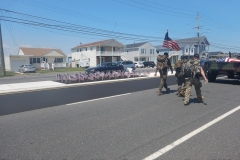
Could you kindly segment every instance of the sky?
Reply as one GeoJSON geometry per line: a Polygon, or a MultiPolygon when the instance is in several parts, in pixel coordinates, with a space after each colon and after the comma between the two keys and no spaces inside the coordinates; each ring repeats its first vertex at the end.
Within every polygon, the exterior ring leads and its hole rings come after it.
{"type": "Polygon", "coordinates": [[[125,45],[135,43],[148,41],[153,45],[162,45],[166,31],[168,30],[169,37],[174,40],[195,37],[197,37],[198,25],[200,36],[206,36],[210,44],[209,51],[236,52],[240,53],[240,0],[168,0],[0,0],[0,18],[4,55],[17,55],[19,47],[48,48],[61,49],[66,55],[70,55],[72,48],[78,45],[109,39],[115,39],[125,45]]]}

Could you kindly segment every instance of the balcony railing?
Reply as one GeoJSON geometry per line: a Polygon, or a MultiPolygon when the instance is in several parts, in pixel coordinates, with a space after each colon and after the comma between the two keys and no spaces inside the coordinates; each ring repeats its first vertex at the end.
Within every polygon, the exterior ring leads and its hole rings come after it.
{"type": "Polygon", "coordinates": [[[124,52],[116,51],[111,52],[113,51],[99,51],[101,52],[97,51],[96,55],[98,56],[102,55],[100,56],[119,56],[124,55],[124,52]]]}

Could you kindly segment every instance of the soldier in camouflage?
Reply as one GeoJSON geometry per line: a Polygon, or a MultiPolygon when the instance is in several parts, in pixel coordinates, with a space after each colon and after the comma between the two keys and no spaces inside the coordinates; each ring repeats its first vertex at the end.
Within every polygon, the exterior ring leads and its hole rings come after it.
{"type": "Polygon", "coordinates": [[[183,74],[182,67],[184,62],[186,61],[187,57],[183,55],[182,57],[181,55],[181,59],[177,61],[177,63],[175,65],[176,74],[175,75],[178,86],[178,97],[184,97],[184,92],[185,94],[184,90],[185,91],[184,87],[181,86],[185,85],[185,78],[181,75],[183,74]]]}
{"type": "Polygon", "coordinates": [[[192,85],[194,85],[196,92],[196,93],[198,100],[199,103],[202,103],[204,98],[201,93],[201,89],[200,88],[202,87],[202,83],[200,82],[199,75],[200,73],[203,77],[205,82],[209,82],[208,81],[202,68],[200,65],[199,56],[199,54],[194,54],[194,60],[189,61],[186,63],[192,63],[196,69],[197,71],[194,73],[192,77],[188,77],[184,79],[186,79],[185,88],[186,88],[184,101],[184,105],[188,105],[189,104],[189,100],[191,93],[191,89],[192,85]]]}
{"type": "MultiPolygon", "coordinates": [[[[167,67],[162,69],[159,69],[157,66],[155,72],[154,76],[156,77],[157,73],[158,70],[160,74],[160,83],[159,87],[158,96],[162,95],[162,92],[163,86],[166,90],[168,94],[170,91],[170,87],[169,89],[166,82],[167,78],[168,69],[167,67]]],[[[171,62],[168,58],[168,54],[166,51],[164,54],[167,58],[167,65],[170,69],[172,74],[173,74],[173,70],[171,64],[171,62]]]]}

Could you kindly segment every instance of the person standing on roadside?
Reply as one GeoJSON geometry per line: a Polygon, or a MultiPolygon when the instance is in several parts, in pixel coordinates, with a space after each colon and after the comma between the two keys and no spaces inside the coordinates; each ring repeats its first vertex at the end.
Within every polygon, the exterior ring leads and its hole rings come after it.
{"type": "Polygon", "coordinates": [[[194,85],[197,97],[199,103],[202,103],[204,98],[201,93],[201,89],[200,88],[202,87],[202,83],[200,81],[200,73],[204,79],[204,80],[207,84],[208,81],[202,68],[200,64],[199,55],[200,54],[194,54],[194,60],[192,60],[188,61],[183,69],[183,74],[186,80],[185,87],[186,88],[184,101],[184,105],[189,105],[189,100],[191,93],[191,89],[192,85],[194,85]]]}
{"type": "Polygon", "coordinates": [[[158,70],[160,74],[160,83],[159,87],[158,96],[162,95],[162,92],[163,86],[166,90],[168,94],[170,91],[170,87],[169,89],[166,82],[168,73],[168,68],[170,68],[172,74],[173,74],[173,70],[171,64],[171,62],[168,57],[168,53],[166,52],[165,51],[164,55],[158,55],[157,60],[157,65],[154,76],[156,77],[157,73],[158,70]]]}

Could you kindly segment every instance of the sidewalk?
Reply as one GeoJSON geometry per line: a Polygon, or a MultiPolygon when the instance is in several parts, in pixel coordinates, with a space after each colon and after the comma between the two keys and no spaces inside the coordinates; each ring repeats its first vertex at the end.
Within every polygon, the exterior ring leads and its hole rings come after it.
{"type": "MultiPolygon", "coordinates": [[[[1,84],[0,87],[0,94],[15,93],[28,91],[37,90],[41,90],[53,88],[62,88],[72,86],[78,86],[91,84],[102,83],[107,83],[110,81],[126,81],[130,79],[130,80],[139,79],[149,78],[154,77],[154,72],[151,72],[149,76],[145,77],[140,77],[128,78],[120,79],[106,80],[100,81],[86,82],[80,83],[66,84],[58,82],[52,81],[45,81],[31,82],[21,83],[5,84],[1,84]]],[[[172,75],[171,72],[167,72],[169,76],[173,76],[175,73],[175,71],[172,75]]],[[[159,73],[157,73],[157,77],[159,77],[159,73]]]]}

